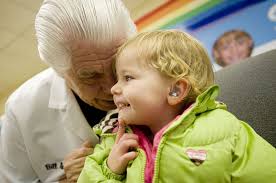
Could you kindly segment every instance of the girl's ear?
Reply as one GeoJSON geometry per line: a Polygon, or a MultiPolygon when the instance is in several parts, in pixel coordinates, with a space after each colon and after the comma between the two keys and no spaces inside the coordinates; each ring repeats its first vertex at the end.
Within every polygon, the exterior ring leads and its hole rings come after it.
{"type": "Polygon", "coordinates": [[[182,103],[187,95],[189,94],[191,87],[189,83],[185,79],[181,79],[174,83],[173,83],[171,87],[169,89],[168,93],[167,98],[169,105],[176,105],[182,103]]]}

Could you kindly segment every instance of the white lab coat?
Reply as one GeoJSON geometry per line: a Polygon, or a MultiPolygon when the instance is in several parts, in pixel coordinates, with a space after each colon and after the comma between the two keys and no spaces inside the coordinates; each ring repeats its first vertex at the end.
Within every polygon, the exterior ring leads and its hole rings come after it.
{"type": "Polygon", "coordinates": [[[21,182],[27,183],[32,182],[57,182],[62,175],[64,175],[63,166],[62,162],[65,156],[74,149],[80,147],[83,142],[89,139],[94,146],[98,141],[97,136],[92,132],[91,128],[82,113],[72,92],[66,86],[64,80],[60,77],[51,69],[47,69],[32,78],[26,82],[13,93],[9,98],[6,104],[5,114],[1,118],[0,157],[0,183],[10,182],[14,183],[21,182]]]}

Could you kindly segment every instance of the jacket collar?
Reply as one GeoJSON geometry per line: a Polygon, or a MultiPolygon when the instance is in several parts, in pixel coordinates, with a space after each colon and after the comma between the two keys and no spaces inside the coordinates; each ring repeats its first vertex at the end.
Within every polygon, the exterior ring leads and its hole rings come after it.
{"type": "Polygon", "coordinates": [[[197,97],[195,102],[178,117],[176,121],[175,121],[165,130],[164,134],[175,129],[175,128],[181,124],[182,124],[182,130],[184,130],[190,126],[194,121],[198,115],[204,112],[218,108],[223,109],[227,109],[226,105],[224,103],[215,101],[219,93],[219,87],[218,85],[214,85],[210,87],[204,92],[197,97]]]}

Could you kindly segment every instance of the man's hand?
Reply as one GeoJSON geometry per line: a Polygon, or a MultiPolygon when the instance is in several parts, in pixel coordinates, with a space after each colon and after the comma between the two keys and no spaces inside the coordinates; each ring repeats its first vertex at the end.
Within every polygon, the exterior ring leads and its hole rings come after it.
{"type": "Polygon", "coordinates": [[[138,136],[134,134],[131,134],[125,133],[125,126],[124,122],[120,121],[119,122],[119,127],[116,138],[115,143],[109,155],[107,162],[107,164],[111,171],[117,174],[122,174],[125,172],[128,162],[132,160],[137,157],[137,152],[129,150],[138,147],[138,136]]]}
{"type": "Polygon", "coordinates": [[[79,149],[76,149],[66,156],[64,160],[64,169],[67,180],[68,183],[78,182],[77,181],[77,180],[83,168],[86,156],[87,156],[93,153],[93,150],[92,145],[89,141],[85,141],[79,149]]]}

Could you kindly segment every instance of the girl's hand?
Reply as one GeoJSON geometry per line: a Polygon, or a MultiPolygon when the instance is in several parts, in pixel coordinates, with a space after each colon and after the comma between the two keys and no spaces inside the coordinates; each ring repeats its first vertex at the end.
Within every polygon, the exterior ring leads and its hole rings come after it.
{"type": "Polygon", "coordinates": [[[116,138],[115,143],[109,155],[107,162],[107,164],[110,169],[113,173],[119,174],[123,174],[126,170],[128,162],[132,160],[137,157],[137,152],[133,151],[130,151],[130,149],[133,149],[138,147],[138,136],[134,134],[125,133],[125,126],[124,122],[119,119],[119,127],[116,138]]]}

